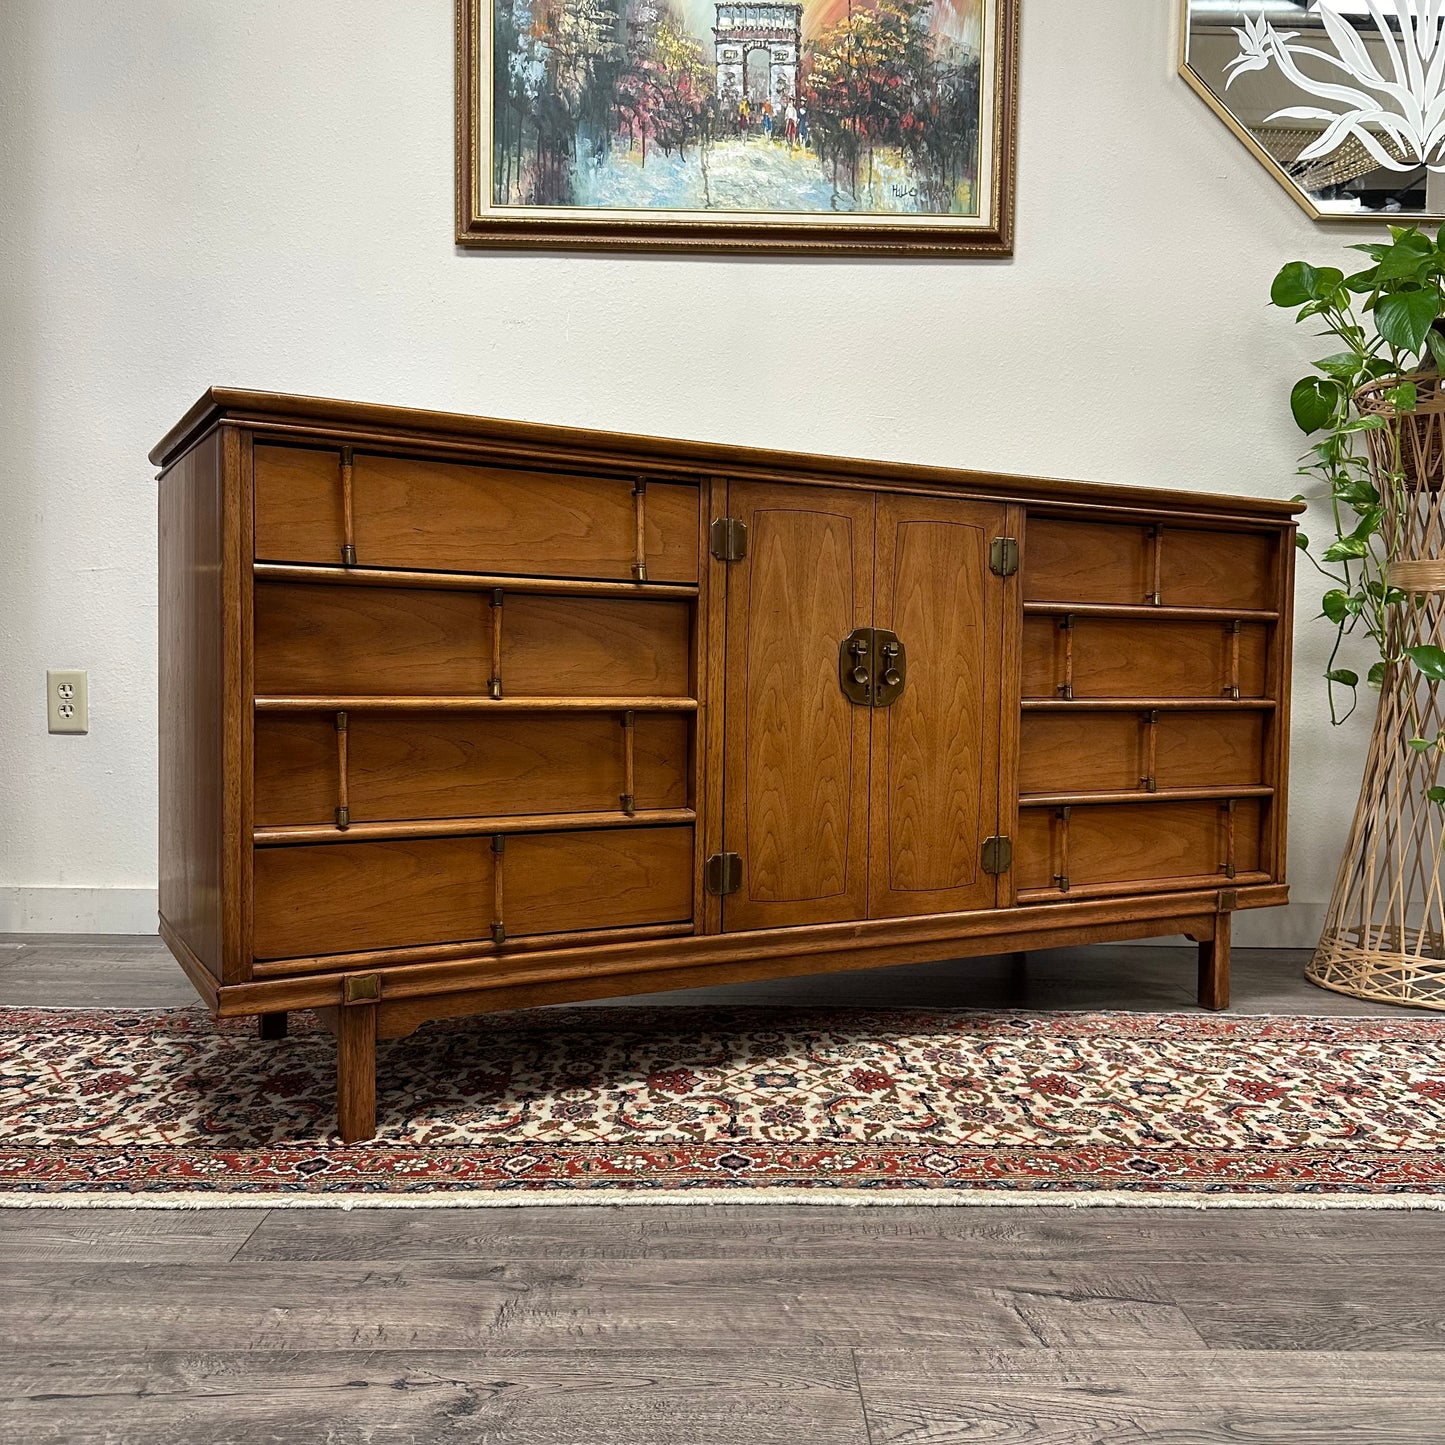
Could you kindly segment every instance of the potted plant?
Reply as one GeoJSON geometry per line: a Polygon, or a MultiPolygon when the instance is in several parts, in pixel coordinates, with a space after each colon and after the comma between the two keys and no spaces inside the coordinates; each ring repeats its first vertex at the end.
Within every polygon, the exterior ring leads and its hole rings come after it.
{"type": "Polygon", "coordinates": [[[1295,311],[1297,323],[1316,319],[1341,348],[1316,362],[1314,372],[1293,385],[1290,404],[1297,424],[1315,439],[1299,472],[1323,484],[1334,534],[1318,554],[1303,535],[1298,544],[1328,582],[1320,604],[1336,635],[1326,672],[1331,721],[1340,723],[1354,708],[1360,676],[1339,662],[1343,639],[1362,628],[1379,652],[1366,677],[1381,694],[1362,791],[1321,940],[1306,976],[1325,986],[1362,997],[1445,1009],[1445,893],[1441,880],[1445,794],[1440,777],[1445,744],[1445,625],[1445,334],[1445,227],[1435,239],[1414,227],[1391,229],[1389,242],[1355,246],[1372,264],[1352,274],[1299,261],[1286,265],[1273,281],[1271,303],[1295,311]],[[1335,701],[1338,688],[1349,692],[1350,705],[1342,712],[1335,701]]]}

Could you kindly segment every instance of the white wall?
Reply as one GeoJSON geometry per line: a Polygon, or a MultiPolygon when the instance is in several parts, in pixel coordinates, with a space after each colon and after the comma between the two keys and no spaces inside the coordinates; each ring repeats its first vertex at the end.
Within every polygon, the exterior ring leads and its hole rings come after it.
{"type": "MultiPolygon", "coordinates": [[[[1028,0],[1024,8],[1017,255],[1012,262],[857,262],[460,254],[452,246],[452,0],[3,0],[0,23],[0,929],[149,929],[155,871],[155,521],[148,448],[210,382],[682,436],[1131,483],[1289,496],[1299,444],[1284,398],[1313,348],[1264,302],[1276,267],[1297,255],[1331,258],[1355,235],[1313,226],[1174,73],[1171,0],[1028,0]],[[42,679],[47,665],[90,669],[92,732],[82,739],[46,735],[42,679]]],[[[1242,921],[1246,941],[1308,942],[1329,884],[1362,762],[1365,728],[1329,729],[1318,683],[1326,641],[1310,576],[1302,577],[1291,833],[1295,907],[1242,921]]]]}

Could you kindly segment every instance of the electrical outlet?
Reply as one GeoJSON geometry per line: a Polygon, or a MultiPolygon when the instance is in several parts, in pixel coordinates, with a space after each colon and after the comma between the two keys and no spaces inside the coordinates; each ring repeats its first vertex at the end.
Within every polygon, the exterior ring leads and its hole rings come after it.
{"type": "Polygon", "coordinates": [[[49,732],[53,734],[88,734],[88,696],[87,673],[82,670],[49,670],[47,674],[47,703],[49,732]]]}

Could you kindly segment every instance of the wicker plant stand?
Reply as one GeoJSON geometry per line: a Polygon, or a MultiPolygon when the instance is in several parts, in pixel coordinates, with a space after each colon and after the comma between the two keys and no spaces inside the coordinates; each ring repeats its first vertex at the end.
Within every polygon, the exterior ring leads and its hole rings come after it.
{"type": "MultiPolygon", "coordinates": [[[[1442,887],[1442,847],[1445,843],[1445,809],[1427,799],[1427,791],[1441,780],[1442,755],[1435,747],[1421,753],[1410,747],[1410,738],[1435,738],[1445,726],[1441,688],[1410,663],[1386,669],[1359,799],[1319,944],[1305,975],[1319,986],[1364,999],[1445,1011],[1445,891],[1442,887]]],[[[1381,394],[1394,382],[1374,383],[1356,398],[1362,414],[1385,415],[1390,425],[1367,433],[1373,479],[1386,507],[1385,534],[1391,557],[1389,583],[1407,593],[1407,601],[1392,609],[1388,637],[1390,656],[1419,645],[1445,646],[1445,385],[1438,376],[1417,376],[1418,404],[1414,413],[1397,414],[1381,394]]]]}

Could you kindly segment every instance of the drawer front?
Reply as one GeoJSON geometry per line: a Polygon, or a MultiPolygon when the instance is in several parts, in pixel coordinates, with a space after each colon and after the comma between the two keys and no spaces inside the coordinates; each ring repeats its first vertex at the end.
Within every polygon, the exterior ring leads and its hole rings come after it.
{"type": "Polygon", "coordinates": [[[1086,604],[1158,605],[1271,610],[1276,604],[1274,583],[1276,542],[1274,534],[1164,527],[1158,532],[1150,525],[1091,522],[1037,516],[1028,520],[1022,569],[1024,600],[1086,604]]]}
{"type": "Polygon", "coordinates": [[[1228,698],[1237,681],[1241,698],[1259,698],[1265,695],[1268,633],[1265,623],[1243,623],[1236,637],[1222,624],[1207,621],[1133,620],[1076,616],[1069,627],[1053,616],[1026,616],[1023,633],[1022,690],[1024,698],[1060,698],[1067,683],[1074,698],[1228,698]]]}
{"type": "MultiPolygon", "coordinates": [[[[1150,723],[1146,713],[1025,713],[1021,722],[1019,788],[1023,794],[1138,790],[1148,777],[1150,723]]],[[[1160,710],[1156,715],[1153,777],[1157,789],[1259,785],[1265,781],[1265,716],[1258,712],[1196,712],[1160,710]]]]}
{"type": "Polygon", "coordinates": [[[487,838],[420,839],[256,849],[254,880],[254,955],[259,959],[308,958],[333,954],[490,939],[496,911],[496,866],[502,866],[501,919],[509,937],[690,921],[692,904],[692,829],[685,827],[511,836],[498,856],[487,838]]]}
{"type": "MultiPolygon", "coordinates": [[[[1066,822],[1053,807],[1021,809],[1014,858],[1015,879],[1018,890],[1057,889],[1057,876],[1066,872],[1071,888],[1094,885],[1166,883],[1185,878],[1218,878],[1221,885],[1227,882],[1225,867],[1230,858],[1230,813],[1216,801],[1074,805],[1066,822]]],[[[1238,874],[1259,869],[1262,808],[1258,799],[1239,799],[1233,812],[1233,865],[1238,874]]]]}
{"type": "MultiPolygon", "coordinates": [[[[483,465],[436,462],[358,452],[353,453],[352,485],[355,559],[359,566],[602,579],[632,579],[637,555],[638,506],[640,501],[648,581],[692,583],[698,579],[699,493],[693,486],[651,481],[639,499],[628,479],[572,476],[483,465]]],[[[336,449],[304,449],[261,444],[254,448],[256,557],[261,561],[337,564],[344,537],[340,451],[336,449]]]]}
{"type": "MultiPolygon", "coordinates": [[[[347,720],[348,804],[352,823],[618,810],[625,779],[625,735],[617,714],[546,714],[475,716],[352,713],[347,720]]],[[[330,823],[339,804],[339,739],[333,714],[259,714],[255,726],[255,819],[260,827],[330,823]]],[[[683,715],[634,714],[634,795],[638,809],[686,807],[690,722],[683,715]]]]}
{"type": "MultiPolygon", "coordinates": [[[[485,592],[259,582],[255,592],[255,688],[258,695],[398,695],[487,696],[494,618],[485,592]]],[[[504,697],[689,696],[690,605],[683,601],[508,594],[502,608],[501,676],[504,697]]]]}

